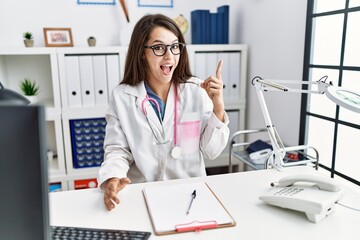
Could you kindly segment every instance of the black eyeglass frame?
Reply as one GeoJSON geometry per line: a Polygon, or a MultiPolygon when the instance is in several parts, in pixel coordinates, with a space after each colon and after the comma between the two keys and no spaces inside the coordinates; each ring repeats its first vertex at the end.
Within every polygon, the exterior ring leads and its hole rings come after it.
{"type": "Polygon", "coordinates": [[[186,45],[187,44],[182,43],[178,42],[180,43],[166,44],[157,44],[150,46],[144,46],[144,48],[148,48],[153,50],[154,55],[159,56],[164,56],[167,52],[167,51],[170,46],[170,50],[173,55],[180,55],[183,51],[186,45]],[[155,52],[155,48],[159,46],[161,46],[165,47],[164,53],[160,55],[156,54],[155,52]],[[180,52],[178,53],[174,53],[173,50],[174,45],[175,45],[179,46],[180,52]]]}

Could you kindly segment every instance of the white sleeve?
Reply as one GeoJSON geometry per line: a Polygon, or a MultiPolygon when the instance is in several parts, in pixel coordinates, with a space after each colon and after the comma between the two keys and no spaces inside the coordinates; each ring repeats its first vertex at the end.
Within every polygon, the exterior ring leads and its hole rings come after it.
{"type": "Polygon", "coordinates": [[[212,112],[203,133],[202,133],[200,146],[201,150],[205,156],[207,158],[212,160],[219,156],[226,146],[228,142],[230,131],[228,127],[229,118],[226,112],[224,116],[224,122],[220,121],[213,112],[212,112]]]}
{"type": "Polygon", "coordinates": [[[99,170],[98,177],[98,185],[101,189],[103,183],[107,180],[114,177],[121,178],[126,177],[130,165],[133,161],[132,155],[129,149],[127,141],[122,129],[117,112],[118,106],[116,105],[116,101],[114,101],[114,95],[110,98],[109,108],[105,116],[107,124],[106,127],[106,132],[104,142],[104,161],[101,166],[99,170]]]}

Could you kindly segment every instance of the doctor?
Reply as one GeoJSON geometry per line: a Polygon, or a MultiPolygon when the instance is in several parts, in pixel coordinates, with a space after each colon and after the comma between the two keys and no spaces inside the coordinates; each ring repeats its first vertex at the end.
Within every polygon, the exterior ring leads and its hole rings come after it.
{"type": "Polygon", "coordinates": [[[223,85],[221,77],[222,60],[216,70],[216,77],[211,76],[203,81],[192,76],[189,66],[188,57],[184,37],[175,22],[166,16],[158,14],[156,15],[147,15],[140,19],[135,26],[132,34],[127,54],[124,77],[121,83],[113,90],[106,115],[106,134],[104,142],[104,161],[99,171],[98,180],[99,186],[104,192],[104,203],[108,210],[112,209],[120,202],[117,196],[118,192],[131,182],[161,181],[171,179],[206,176],[204,158],[215,159],[226,146],[229,137],[228,118],[224,108],[223,91],[223,85]]]}

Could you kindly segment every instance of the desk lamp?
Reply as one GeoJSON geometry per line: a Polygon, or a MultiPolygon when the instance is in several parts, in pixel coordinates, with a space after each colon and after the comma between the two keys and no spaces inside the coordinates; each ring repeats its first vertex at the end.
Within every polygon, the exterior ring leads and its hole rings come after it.
{"type": "Polygon", "coordinates": [[[7,89],[3,86],[1,82],[0,83],[0,105],[7,104],[24,105],[28,105],[30,102],[27,98],[20,94],[16,92],[9,89],[7,89]]]}
{"type": "MultiPolygon", "coordinates": [[[[285,166],[298,165],[296,162],[290,163],[284,163],[283,160],[287,151],[292,151],[308,149],[308,146],[284,147],[280,137],[273,124],[270,117],[263,93],[265,91],[277,91],[288,92],[325,94],[331,100],[338,105],[354,112],[360,113],[360,94],[348,89],[333,86],[331,82],[327,83],[327,76],[324,76],[317,81],[303,81],[281,80],[274,80],[264,79],[258,76],[252,79],[251,83],[255,88],[260,104],[262,112],[270,139],[273,150],[266,163],[267,168],[273,168],[280,169],[285,166]],[[318,90],[290,88],[281,84],[314,85],[318,90]]],[[[300,162],[305,165],[313,160],[305,160],[300,162]]]]}

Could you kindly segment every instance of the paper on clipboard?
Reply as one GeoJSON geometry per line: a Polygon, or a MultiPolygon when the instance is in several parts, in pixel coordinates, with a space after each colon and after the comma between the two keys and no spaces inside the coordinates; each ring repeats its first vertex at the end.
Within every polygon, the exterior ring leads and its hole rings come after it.
{"type": "Polygon", "coordinates": [[[197,183],[190,183],[174,185],[160,186],[153,186],[143,189],[143,192],[154,230],[156,235],[161,235],[180,232],[191,231],[198,231],[211,228],[235,226],[235,221],[205,182],[199,182],[197,183]],[[191,195],[194,190],[196,190],[196,199],[193,201],[190,213],[186,215],[191,199],[191,195]]]}

